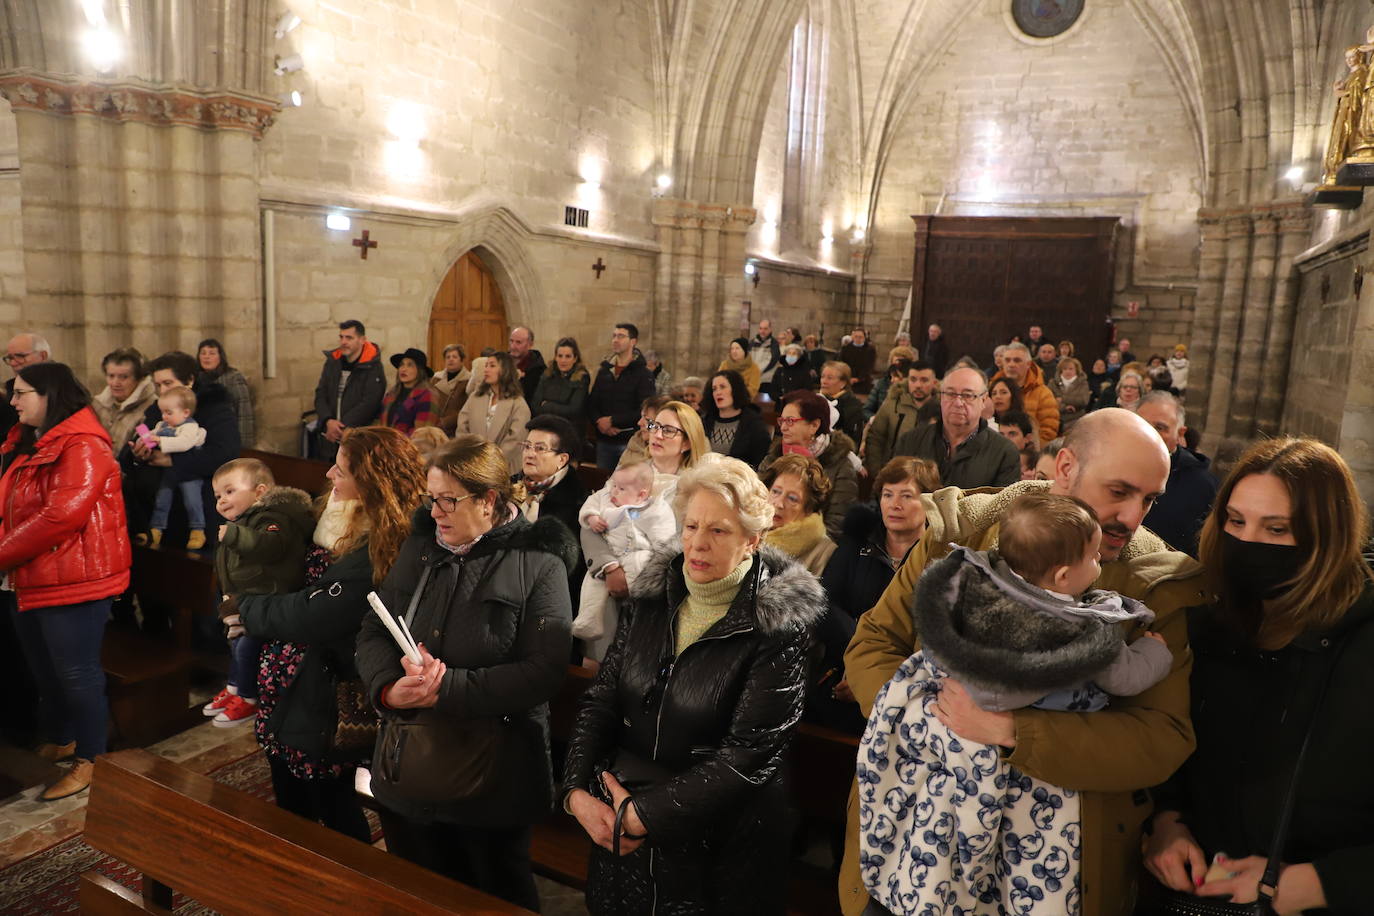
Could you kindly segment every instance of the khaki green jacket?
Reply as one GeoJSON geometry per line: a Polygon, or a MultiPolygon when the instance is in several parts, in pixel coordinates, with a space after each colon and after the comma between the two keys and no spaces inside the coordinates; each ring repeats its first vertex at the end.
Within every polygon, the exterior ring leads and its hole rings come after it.
{"type": "MultiPolygon", "coordinates": [[[[1145,602],[1157,616],[1151,629],[1163,636],[1174,655],[1173,669],[1163,681],[1135,697],[1114,697],[1106,710],[1082,713],[1022,709],[1014,712],[1017,745],[1007,761],[1029,775],[1081,793],[1081,883],[1084,916],[1125,916],[1132,912],[1140,860],[1140,831],[1152,807],[1145,789],[1166,781],[1193,751],[1195,742],[1189,716],[1189,675],[1192,660],[1183,609],[1206,601],[1201,566],[1144,528],[1138,529],[1117,560],[1105,564],[1095,585],[1145,602]]],[[[1004,488],[963,491],[952,486],[924,496],[928,528],[875,606],[861,617],[845,657],[847,681],[866,716],[878,691],[920,644],[909,609],[915,585],[927,563],[947,555],[950,542],[982,550],[996,545],[1000,515],[1017,495],[1050,483],[1027,480],[1004,488]]],[[[857,797],[851,788],[845,857],[840,876],[841,905],[846,916],[859,916],[868,902],[857,867],[857,797]]]]}

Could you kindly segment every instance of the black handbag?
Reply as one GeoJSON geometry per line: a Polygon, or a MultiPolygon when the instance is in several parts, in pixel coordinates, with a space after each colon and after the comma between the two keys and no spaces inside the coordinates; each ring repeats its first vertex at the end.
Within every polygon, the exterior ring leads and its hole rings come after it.
{"type": "Polygon", "coordinates": [[[1334,655],[1327,669],[1302,742],[1295,757],[1290,783],[1281,808],[1264,873],[1260,881],[1257,899],[1249,903],[1234,903],[1218,898],[1200,897],[1165,888],[1156,882],[1154,893],[1141,900],[1136,910],[1136,916],[1276,916],[1272,901],[1276,892],[1283,852],[1289,834],[1300,776],[1313,732],[1343,649],[1344,644],[1334,655]]]}
{"type": "MultiPolygon", "coordinates": [[[[396,795],[414,801],[444,804],[462,801],[485,794],[494,784],[501,772],[510,716],[493,716],[458,719],[427,708],[384,719],[377,738],[372,770],[373,777],[396,795]]],[[[433,568],[425,566],[404,617],[407,628],[411,627],[422,593],[433,568]]]]}

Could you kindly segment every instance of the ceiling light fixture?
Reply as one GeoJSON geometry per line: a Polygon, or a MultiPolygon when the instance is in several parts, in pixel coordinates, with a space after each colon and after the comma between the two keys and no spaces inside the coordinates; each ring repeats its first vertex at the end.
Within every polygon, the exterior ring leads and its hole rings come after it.
{"type": "Polygon", "coordinates": [[[287,73],[299,71],[303,69],[304,63],[300,54],[295,54],[285,57],[276,57],[273,71],[280,76],[287,73]]]}

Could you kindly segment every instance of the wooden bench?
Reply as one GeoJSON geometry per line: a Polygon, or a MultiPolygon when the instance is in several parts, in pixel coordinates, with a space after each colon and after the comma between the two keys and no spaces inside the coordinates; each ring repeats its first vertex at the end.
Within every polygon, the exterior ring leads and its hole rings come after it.
{"type": "Polygon", "coordinates": [[[301,489],[313,497],[320,495],[329,484],[326,475],[332,465],[328,462],[251,449],[243,449],[240,457],[260,459],[271,470],[275,480],[278,485],[301,489]]]}
{"type": "Polygon", "coordinates": [[[582,463],[577,466],[576,472],[579,478],[590,494],[601,489],[609,478],[611,472],[594,464],[582,463]]]}
{"type": "Polygon", "coordinates": [[[79,895],[82,912],[99,914],[171,913],[173,891],[223,913],[341,913],[484,914],[526,914],[530,912],[502,901],[297,816],[142,750],[126,750],[98,757],[85,818],[84,841],[123,862],[142,874],[142,892],[130,890],[92,869],[81,876],[79,895]]]}
{"type": "Polygon", "coordinates": [[[116,625],[108,626],[102,648],[102,665],[106,673],[111,715],[117,746],[146,745],[186,729],[200,719],[198,711],[189,710],[190,672],[197,658],[191,647],[195,615],[215,612],[217,591],[213,561],[208,555],[177,549],[136,546],[132,548],[131,587],[144,605],[159,604],[169,609],[171,626],[165,634],[147,634],[116,625]]]}

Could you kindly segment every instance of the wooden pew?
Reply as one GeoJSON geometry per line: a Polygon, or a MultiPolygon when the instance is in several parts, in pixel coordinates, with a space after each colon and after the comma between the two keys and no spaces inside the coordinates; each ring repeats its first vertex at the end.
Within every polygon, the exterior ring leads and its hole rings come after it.
{"type": "Polygon", "coordinates": [[[142,895],[104,878],[97,871],[83,873],[79,893],[83,913],[170,913],[173,890],[221,913],[325,913],[526,914],[530,911],[504,902],[302,818],[142,750],[126,750],[98,757],[85,820],[84,841],[142,872],[142,895]]]}
{"type": "Polygon", "coordinates": [[[323,492],[328,483],[326,475],[331,466],[328,462],[251,449],[243,449],[240,456],[244,458],[255,458],[264,462],[272,472],[278,485],[301,489],[313,497],[323,492]]]}
{"type": "Polygon", "coordinates": [[[577,466],[576,472],[588,492],[595,492],[603,487],[610,476],[610,472],[594,464],[582,463],[577,466]]]}
{"type": "Polygon", "coordinates": [[[194,615],[214,612],[217,592],[213,562],[208,555],[177,549],[134,546],[132,550],[131,584],[142,602],[156,602],[171,609],[171,630],[158,636],[113,625],[107,628],[102,648],[102,665],[106,673],[111,716],[119,746],[146,745],[188,728],[200,719],[199,712],[189,710],[190,671],[196,661],[191,642],[194,615]]]}

